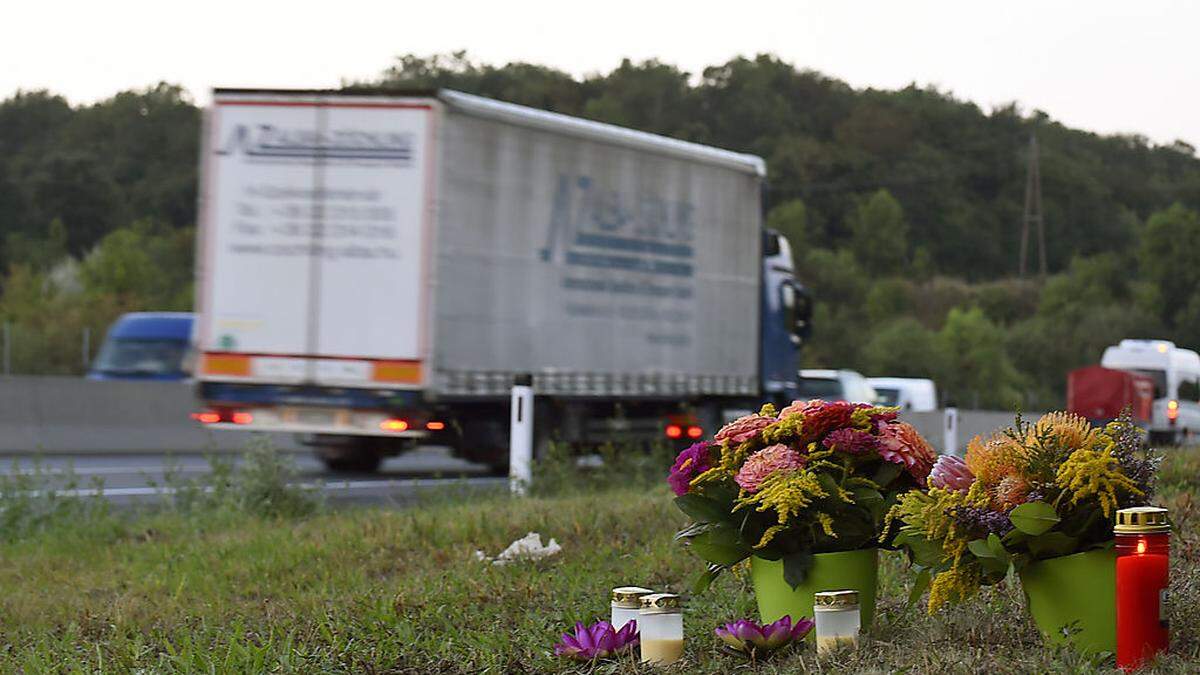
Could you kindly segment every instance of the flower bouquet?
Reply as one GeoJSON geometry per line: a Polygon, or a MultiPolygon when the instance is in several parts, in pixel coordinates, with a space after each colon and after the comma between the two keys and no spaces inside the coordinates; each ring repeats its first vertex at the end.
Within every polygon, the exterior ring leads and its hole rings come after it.
{"type": "Polygon", "coordinates": [[[940,456],[929,477],[929,490],[906,492],[888,515],[902,523],[893,543],[906,550],[919,574],[912,598],[929,586],[928,610],[933,613],[946,603],[970,598],[981,586],[995,584],[1012,572],[1021,575],[1035,620],[1052,640],[1065,635],[1062,625],[1049,625],[1068,617],[1081,622],[1071,630],[1095,633],[1082,638],[1099,648],[1113,643],[1113,515],[1118,508],[1147,504],[1152,494],[1158,459],[1143,447],[1143,433],[1126,414],[1103,428],[1093,427],[1085,418],[1056,411],[1029,425],[1018,417],[1015,426],[969,442],[965,461],[951,456],[940,456]],[[1064,597],[1039,604],[1041,579],[1061,593],[1083,583],[1064,597]],[[1046,577],[1045,570],[1052,559],[1061,571],[1046,577]],[[1092,608],[1067,608],[1066,603],[1090,603],[1092,608]],[[1055,612],[1043,611],[1038,605],[1056,605],[1055,612]]]}
{"type": "MultiPolygon", "coordinates": [[[[865,550],[871,561],[870,597],[874,599],[874,553],[886,513],[902,492],[924,485],[936,455],[928,443],[909,425],[898,421],[896,409],[843,402],[798,401],[778,411],[770,404],[721,428],[712,441],[699,442],[680,453],[668,476],[678,507],[694,521],[676,535],[690,545],[691,550],[710,564],[693,589],[700,593],[722,571],[750,557],[763,621],[774,621],[785,613],[764,605],[764,588],[758,581],[760,568],[781,567],[783,592],[797,590],[814,569],[814,555],[865,550]]],[[[811,592],[807,593],[807,612],[801,603],[788,613],[794,620],[811,615],[811,592]]]]}

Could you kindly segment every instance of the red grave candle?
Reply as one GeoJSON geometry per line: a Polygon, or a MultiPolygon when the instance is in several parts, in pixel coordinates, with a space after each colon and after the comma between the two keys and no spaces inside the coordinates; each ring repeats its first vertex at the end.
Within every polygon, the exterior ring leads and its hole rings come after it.
{"type": "Polygon", "coordinates": [[[1166,509],[1154,507],[1136,507],[1118,511],[1114,529],[1116,548],[1116,594],[1117,666],[1126,671],[1132,671],[1146,664],[1168,647],[1168,621],[1167,617],[1169,532],[1166,509]]]}

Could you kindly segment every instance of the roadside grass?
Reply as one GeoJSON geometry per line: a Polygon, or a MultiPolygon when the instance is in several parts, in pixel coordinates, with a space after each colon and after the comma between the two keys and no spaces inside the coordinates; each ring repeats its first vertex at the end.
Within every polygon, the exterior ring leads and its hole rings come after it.
{"type": "MultiPolygon", "coordinates": [[[[728,574],[686,606],[687,658],[672,668],[644,668],[632,660],[578,666],[552,656],[552,644],[574,621],[608,617],[607,589],[630,582],[682,593],[702,565],[671,539],[683,522],[662,482],[664,450],[647,457],[604,456],[604,469],[582,470],[560,457],[540,467],[532,498],[518,499],[499,493],[461,497],[455,488],[408,509],[325,509],[280,482],[288,470],[266,453],[252,479],[231,468],[221,498],[208,488],[150,511],[124,512],[96,506],[68,506],[7,537],[0,549],[0,672],[303,672],[494,673],[589,672],[597,673],[970,672],[1112,672],[1112,657],[1085,658],[1067,649],[1046,649],[1025,616],[1019,588],[990,588],[972,602],[930,618],[921,605],[905,609],[910,579],[898,554],[883,554],[878,619],[859,649],[818,658],[807,648],[755,666],[720,651],[711,630],[720,623],[756,614],[753,595],[744,574],[728,574]],[[531,530],[564,546],[560,556],[533,563],[494,567],[475,559],[477,548],[493,555],[531,530]]],[[[1200,671],[1200,509],[1194,502],[1200,450],[1171,450],[1163,467],[1161,501],[1173,511],[1172,653],[1160,661],[1155,672],[1200,671]]],[[[0,505],[6,514],[15,495],[0,488],[0,505]]]]}

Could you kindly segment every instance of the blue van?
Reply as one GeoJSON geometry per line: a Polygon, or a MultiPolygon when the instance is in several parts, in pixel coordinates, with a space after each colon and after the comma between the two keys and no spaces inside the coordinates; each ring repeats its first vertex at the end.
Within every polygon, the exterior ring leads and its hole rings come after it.
{"type": "Polygon", "coordinates": [[[95,380],[183,380],[189,377],[191,342],[194,314],[181,312],[139,312],[122,315],[110,328],[105,341],[94,361],[87,378],[95,380]]]}

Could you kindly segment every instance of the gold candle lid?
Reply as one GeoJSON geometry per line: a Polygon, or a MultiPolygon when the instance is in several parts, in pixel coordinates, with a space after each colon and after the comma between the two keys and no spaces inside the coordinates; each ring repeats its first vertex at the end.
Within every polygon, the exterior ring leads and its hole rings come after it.
{"type": "Polygon", "coordinates": [[[832,591],[819,592],[814,594],[814,609],[843,609],[858,606],[859,602],[859,593],[855,590],[836,590],[832,591]]]}
{"type": "Polygon", "coordinates": [[[1114,532],[1122,534],[1149,533],[1162,533],[1169,532],[1170,528],[1167,518],[1168,512],[1165,508],[1146,506],[1121,509],[1117,511],[1114,532]]]}
{"type": "Polygon", "coordinates": [[[640,606],[640,599],[644,596],[655,593],[652,589],[634,586],[622,586],[613,588],[611,594],[611,602],[613,606],[630,609],[638,609],[640,606]]]}
{"type": "Polygon", "coordinates": [[[654,593],[648,595],[642,596],[640,600],[640,612],[643,614],[668,614],[681,612],[681,600],[679,596],[675,594],[665,593],[654,593]]]}

